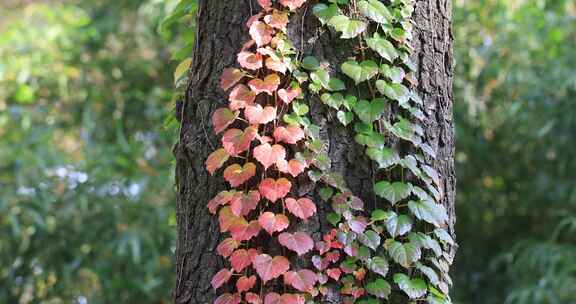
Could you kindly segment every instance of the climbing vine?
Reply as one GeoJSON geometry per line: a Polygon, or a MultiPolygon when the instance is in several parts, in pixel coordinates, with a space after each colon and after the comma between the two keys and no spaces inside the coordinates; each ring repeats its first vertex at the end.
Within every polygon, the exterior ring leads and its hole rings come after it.
{"type": "Polygon", "coordinates": [[[440,203],[444,195],[440,174],[428,163],[436,157],[433,148],[425,143],[423,103],[416,92],[415,64],[411,62],[412,0],[325,0],[313,6],[312,11],[322,25],[355,45],[352,56],[334,68],[312,56],[301,58],[287,37],[289,16],[304,5],[307,0],[258,0],[261,10],[246,23],[250,37],[236,58],[240,68],[226,68],[221,75],[221,88],[228,93],[229,105],[213,112],[212,122],[215,133],[222,134],[220,147],[207,158],[206,167],[211,174],[222,168],[224,178],[231,188],[217,194],[208,204],[209,211],[218,216],[221,232],[227,235],[217,248],[217,253],[228,260],[230,266],[218,271],[211,282],[214,289],[235,286],[233,290],[221,294],[214,303],[311,303],[336,291],[345,303],[404,303],[411,302],[450,303],[448,270],[451,259],[448,249],[455,243],[446,230],[448,218],[446,210],[440,203]],[[348,189],[342,177],[330,172],[330,160],[320,136],[320,128],[307,117],[310,105],[316,99],[332,110],[341,124],[354,130],[356,142],[364,147],[366,156],[374,162],[374,193],[377,198],[375,205],[368,209],[362,200],[348,189]],[[296,183],[303,178],[316,184],[321,201],[330,202],[333,212],[326,218],[334,227],[316,243],[307,232],[298,230],[299,222],[306,221],[317,213],[317,206],[311,198],[294,196],[296,183]],[[253,244],[277,242],[283,248],[282,252],[267,252],[253,244]],[[314,267],[309,270],[292,264],[289,258],[305,259],[302,264],[314,267]],[[283,294],[265,291],[279,283],[285,286],[283,294]],[[338,70],[346,79],[336,78],[338,70]]]}

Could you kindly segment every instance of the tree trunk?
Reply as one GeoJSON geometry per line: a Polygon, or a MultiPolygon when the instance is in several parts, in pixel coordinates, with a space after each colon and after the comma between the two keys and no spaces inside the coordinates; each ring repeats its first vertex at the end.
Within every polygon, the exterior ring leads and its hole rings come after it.
{"type": "MultiPolygon", "coordinates": [[[[236,55],[249,35],[244,23],[259,9],[255,1],[241,0],[228,1],[218,0],[199,0],[197,44],[194,53],[186,99],[177,109],[177,115],[181,121],[180,141],[174,149],[177,162],[176,179],[178,192],[177,211],[178,238],[176,252],[176,284],[173,294],[175,303],[213,303],[216,293],[209,284],[213,275],[226,264],[216,253],[216,247],[223,238],[219,230],[217,217],[210,214],[207,209],[207,202],[227,186],[220,175],[210,176],[203,165],[207,156],[219,146],[219,138],[214,135],[210,122],[211,113],[216,109],[227,104],[227,97],[219,85],[219,77],[224,68],[236,65],[236,55]]],[[[426,117],[423,126],[425,130],[425,140],[437,153],[436,159],[426,158],[427,162],[440,173],[443,186],[443,205],[447,208],[450,220],[448,229],[452,236],[455,218],[454,209],[455,179],[454,170],[454,136],[452,114],[452,63],[451,0],[418,0],[415,5],[413,38],[414,60],[418,66],[418,92],[424,101],[426,117]]],[[[349,188],[370,206],[374,205],[373,194],[365,189],[372,189],[373,184],[371,162],[364,156],[362,147],[355,143],[351,131],[338,124],[326,108],[311,101],[311,112],[313,121],[321,127],[329,149],[333,170],[343,175],[349,188]]],[[[288,33],[295,46],[306,54],[310,53],[319,58],[335,65],[347,56],[332,46],[336,38],[325,32],[317,38],[319,23],[311,13],[312,2],[300,9],[296,15],[292,16],[288,33]]],[[[306,224],[306,229],[317,237],[330,228],[325,219],[331,207],[318,204],[319,209],[316,219],[306,224]]],[[[450,254],[454,255],[455,247],[450,254]]]]}

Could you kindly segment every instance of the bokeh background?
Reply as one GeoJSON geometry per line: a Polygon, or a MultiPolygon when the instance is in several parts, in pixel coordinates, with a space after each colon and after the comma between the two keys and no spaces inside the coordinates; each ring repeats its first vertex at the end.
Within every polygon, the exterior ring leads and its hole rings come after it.
{"type": "MultiPolygon", "coordinates": [[[[172,117],[174,101],[182,84],[182,71],[190,54],[194,35],[194,0],[74,0],[66,1],[0,0],[0,303],[169,303],[174,276],[173,255],[175,240],[174,192],[172,145],[177,137],[178,125],[172,117]]],[[[453,273],[453,303],[468,304],[576,304],[576,2],[569,0],[454,0],[455,72],[455,115],[457,132],[458,214],[457,230],[460,247],[453,273]]]]}

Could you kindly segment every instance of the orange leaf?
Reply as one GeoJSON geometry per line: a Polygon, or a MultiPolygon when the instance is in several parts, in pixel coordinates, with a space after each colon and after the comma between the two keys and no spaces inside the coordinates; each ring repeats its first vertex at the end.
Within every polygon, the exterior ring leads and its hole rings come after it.
{"type": "Polygon", "coordinates": [[[296,144],[300,140],[304,138],[304,131],[299,127],[294,125],[290,125],[286,127],[277,127],[274,131],[273,135],[277,143],[278,142],[284,142],[290,144],[296,144]]]}
{"type": "Polygon", "coordinates": [[[301,198],[297,200],[288,197],[285,201],[286,208],[294,215],[302,219],[307,219],[316,213],[316,207],[313,201],[307,198],[301,198]]]}
{"type": "Polygon", "coordinates": [[[296,271],[290,271],[284,274],[284,284],[293,286],[297,290],[304,292],[311,292],[318,279],[316,274],[312,271],[307,269],[296,271]]]}
{"type": "Polygon", "coordinates": [[[263,65],[262,62],[263,59],[261,54],[257,53],[247,52],[249,51],[242,51],[244,52],[240,52],[237,56],[237,60],[240,65],[244,68],[251,70],[256,70],[262,68],[263,65]]]}
{"type": "Polygon", "coordinates": [[[306,1],[307,0],[282,0],[278,1],[284,6],[288,7],[291,10],[295,10],[303,5],[306,1]]]}
{"type": "MultiPolygon", "coordinates": [[[[256,276],[253,275],[249,277],[245,276],[240,277],[236,283],[237,292],[241,293],[245,291],[247,291],[253,288],[256,282],[256,276]]],[[[246,296],[246,300],[248,301],[248,293],[246,296]]]]}
{"type": "Polygon", "coordinates": [[[243,131],[238,129],[230,129],[224,133],[222,140],[223,146],[227,153],[232,156],[236,156],[241,153],[248,150],[252,141],[256,138],[257,134],[257,128],[250,126],[243,131]]]}
{"type": "Polygon", "coordinates": [[[277,11],[275,11],[271,14],[267,15],[264,17],[264,21],[269,25],[274,28],[281,30],[285,29],[289,21],[288,16],[286,13],[281,12],[277,11]]]}
{"type": "Polygon", "coordinates": [[[241,296],[239,293],[233,294],[226,293],[224,294],[223,294],[216,299],[213,304],[239,304],[241,301],[241,296]]]}
{"type": "Polygon", "coordinates": [[[276,119],[277,111],[276,107],[268,106],[262,108],[261,104],[256,104],[252,105],[249,105],[245,107],[244,115],[248,120],[250,124],[254,125],[255,124],[265,124],[270,122],[276,119]]]}
{"type": "Polygon", "coordinates": [[[220,228],[221,232],[225,232],[229,230],[231,226],[237,224],[246,223],[245,219],[241,217],[237,217],[233,215],[229,206],[225,206],[227,207],[222,208],[219,213],[219,220],[220,228]]]}
{"type": "Polygon", "coordinates": [[[232,275],[232,271],[231,271],[227,269],[223,269],[221,270],[215,274],[211,281],[211,284],[214,289],[217,289],[228,281],[232,275]]]}
{"type": "Polygon", "coordinates": [[[281,178],[277,180],[270,178],[266,178],[260,183],[259,188],[260,193],[266,198],[272,202],[274,202],[279,199],[285,197],[290,191],[292,186],[290,181],[285,178],[281,178]]]}
{"type": "Polygon", "coordinates": [[[268,293],[265,298],[264,303],[265,304],[305,304],[305,299],[302,295],[294,294],[286,294],[280,295],[276,293],[268,293]]]}
{"type": "Polygon", "coordinates": [[[278,90],[278,95],[281,100],[286,104],[289,104],[302,93],[301,92],[300,86],[296,88],[282,89],[278,90]]]}
{"type": "Polygon", "coordinates": [[[268,95],[272,96],[277,89],[281,81],[279,76],[275,73],[266,76],[263,80],[261,79],[253,79],[247,83],[252,91],[257,95],[263,92],[267,93],[268,95]]]}
{"type": "Polygon", "coordinates": [[[270,144],[265,143],[258,146],[253,150],[254,156],[264,167],[266,169],[272,165],[284,160],[285,162],[286,152],[284,147],[280,145],[276,144],[271,146],[270,144]]]}
{"type": "Polygon", "coordinates": [[[250,26],[249,32],[252,38],[256,43],[258,47],[265,45],[271,42],[274,31],[272,28],[265,23],[260,21],[255,21],[257,22],[253,22],[250,26]]]}
{"type": "Polygon", "coordinates": [[[297,232],[293,234],[285,232],[279,235],[278,238],[279,243],[285,247],[296,252],[300,256],[308,252],[313,249],[314,243],[311,237],[307,233],[301,232],[297,232]]]}
{"type": "Polygon", "coordinates": [[[234,252],[230,257],[230,261],[234,270],[239,273],[243,270],[248,266],[252,264],[252,260],[259,254],[257,250],[255,249],[248,249],[250,250],[243,249],[239,249],[234,252]]]}
{"type": "Polygon", "coordinates": [[[272,1],[270,0],[257,0],[258,4],[263,8],[266,9],[270,9],[272,5],[272,1]]]}
{"type": "Polygon", "coordinates": [[[220,243],[217,248],[217,253],[226,258],[231,255],[234,250],[239,246],[240,242],[237,241],[232,238],[227,238],[220,243]]]}
{"type": "Polygon", "coordinates": [[[231,124],[235,121],[238,116],[239,112],[237,111],[233,111],[228,108],[220,108],[215,110],[212,116],[212,122],[215,133],[217,134],[221,132],[227,128],[231,124]]]}
{"type": "Polygon", "coordinates": [[[242,192],[237,192],[230,200],[230,205],[232,213],[237,216],[244,216],[248,214],[248,213],[256,208],[261,198],[259,192],[255,190],[251,190],[246,194],[242,192]]]}
{"type": "Polygon", "coordinates": [[[329,268],[331,269],[327,269],[326,272],[328,276],[336,281],[338,281],[341,275],[342,271],[338,268],[329,268]]]}
{"type": "Polygon", "coordinates": [[[242,84],[239,84],[234,87],[229,96],[230,105],[230,109],[235,111],[236,110],[241,109],[249,105],[253,104],[256,94],[252,91],[246,86],[242,84]]]}
{"type": "Polygon", "coordinates": [[[215,214],[219,206],[224,205],[228,203],[233,199],[236,194],[236,191],[222,191],[212,199],[209,201],[208,206],[210,213],[215,214]]]}
{"type": "Polygon", "coordinates": [[[254,293],[249,292],[249,293],[246,294],[245,297],[246,302],[250,304],[260,304],[262,303],[262,299],[261,301],[260,296],[254,293]]]}
{"type": "Polygon", "coordinates": [[[270,57],[265,60],[265,64],[268,69],[284,74],[286,73],[287,69],[287,67],[285,63],[279,60],[275,60],[274,58],[270,57]]]}
{"type": "Polygon", "coordinates": [[[282,256],[277,256],[273,258],[269,255],[265,254],[260,254],[253,259],[253,265],[261,279],[265,283],[270,280],[276,278],[285,273],[289,270],[290,266],[289,260],[282,256]]]}
{"type": "Polygon", "coordinates": [[[289,225],[289,219],[285,215],[281,214],[275,214],[271,212],[264,212],[259,216],[258,221],[261,227],[265,229],[271,236],[275,232],[279,232],[285,230],[289,225]]]}
{"type": "Polygon", "coordinates": [[[228,68],[224,69],[221,75],[220,82],[221,87],[225,92],[237,83],[244,77],[244,73],[240,70],[235,68],[228,68]]]}
{"type": "Polygon", "coordinates": [[[258,235],[261,229],[260,225],[257,220],[254,220],[246,224],[246,221],[242,222],[238,222],[231,225],[229,229],[232,237],[233,238],[238,241],[245,241],[249,240],[258,235]]]}
{"type": "Polygon", "coordinates": [[[215,151],[210,154],[205,162],[206,167],[210,174],[212,174],[224,164],[229,158],[229,156],[227,152],[222,148],[215,151]]]}
{"type": "Polygon", "coordinates": [[[306,166],[303,162],[297,159],[291,159],[291,160],[287,162],[285,161],[281,161],[277,162],[277,166],[279,171],[283,173],[288,173],[294,177],[296,177],[302,173],[305,170],[306,166]]]}
{"type": "Polygon", "coordinates": [[[224,171],[224,176],[225,180],[229,182],[232,187],[236,187],[242,184],[254,176],[256,172],[256,167],[254,163],[249,162],[242,166],[238,164],[234,164],[227,167],[224,171]]]}

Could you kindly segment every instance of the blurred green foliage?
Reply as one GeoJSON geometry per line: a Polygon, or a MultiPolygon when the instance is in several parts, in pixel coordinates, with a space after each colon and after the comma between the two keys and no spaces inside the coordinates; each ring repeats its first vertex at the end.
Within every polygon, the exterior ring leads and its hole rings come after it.
{"type": "MultiPolygon", "coordinates": [[[[0,11],[0,303],[168,303],[173,282],[174,210],[173,163],[170,147],[176,137],[177,125],[172,118],[173,104],[185,79],[181,77],[192,49],[194,0],[78,0],[74,1],[2,1],[0,11]],[[178,72],[172,73],[183,60],[178,72]]],[[[576,302],[576,147],[573,142],[576,137],[576,4],[569,0],[454,0],[456,52],[455,106],[457,126],[458,214],[457,230],[460,247],[454,271],[454,303],[563,304],[576,302]]]]}

